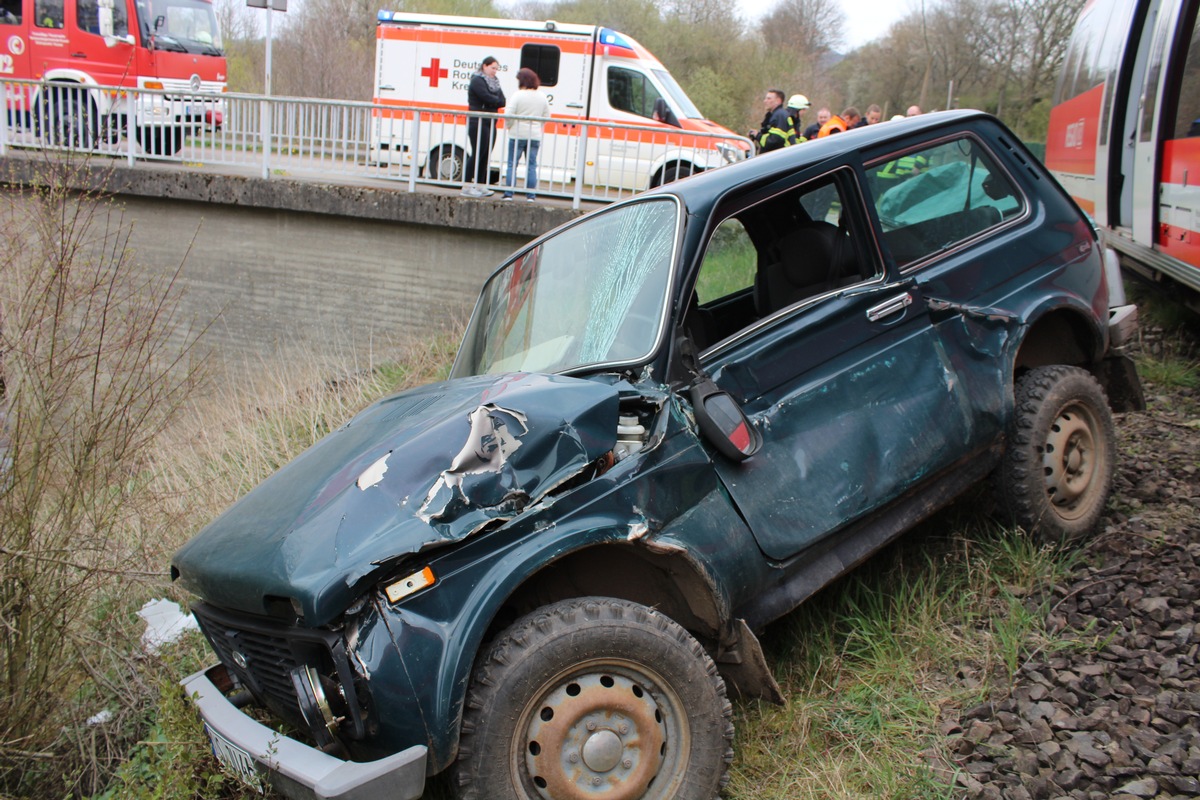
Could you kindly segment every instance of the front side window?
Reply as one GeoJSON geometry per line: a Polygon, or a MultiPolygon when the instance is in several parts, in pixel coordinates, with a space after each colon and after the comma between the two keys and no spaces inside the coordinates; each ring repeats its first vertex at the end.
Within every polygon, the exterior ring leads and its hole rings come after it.
{"type": "Polygon", "coordinates": [[[645,74],[639,71],[618,67],[610,67],[608,71],[608,91],[609,103],[612,108],[635,114],[642,117],[651,118],[655,101],[659,99],[661,95],[645,74]]]}
{"type": "Polygon", "coordinates": [[[884,241],[899,266],[911,264],[956,247],[961,243],[1020,214],[1024,206],[1022,197],[1006,174],[976,140],[965,137],[956,140],[909,152],[897,157],[868,164],[866,170],[884,233],[884,241]]]}
{"type": "Polygon", "coordinates": [[[100,23],[100,16],[105,13],[111,13],[112,23],[112,34],[116,36],[123,36],[129,33],[127,13],[125,3],[121,0],[77,0],[76,13],[77,22],[81,30],[95,34],[103,33],[100,23]]]}
{"type": "Polygon", "coordinates": [[[509,372],[563,372],[585,366],[631,364],[651,355],[664,326],[679,216],[678,203],[667,197],[624,205],[592,216],[527,249],[490,277],[483,290],[452,371],[452,377],[509,372]]]}
{"type": "Polygon", "coordinates": [[[882,269],[865,234],[860,198],[848,170],[839,175],[827,176],[782,193],[733,214],[718,225],[705,250],[691,306],[684,323],[700,352],[785,310],[798,307],[882,275],[882,269]]]}

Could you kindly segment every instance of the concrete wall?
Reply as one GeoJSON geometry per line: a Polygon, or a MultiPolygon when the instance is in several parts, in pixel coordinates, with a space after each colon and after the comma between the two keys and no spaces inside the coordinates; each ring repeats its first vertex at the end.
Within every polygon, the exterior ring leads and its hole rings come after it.
{"type": "Polygon", "coordinates": [[[129,167],[98,159],[66,169],[62,160],[21,155],[0,159],[0,181],[11,188],[5,193],[14,203],[23,201],[16,187],[61,180],[78,189],[112,192],[111,201],[99,205],[108,228],[129,228],[128,248],[137,262],[165,276],[178,269],[185,294],[179,335],[185,338],[202,330],[201,348],[228,366],[328,357],[343,363],[364,363],[379,358],[392,342],[463,324],[487,275],[528,240],[583,213],[555,205],[470,199],[447,193],[398,191],[392,186],[351,186],[195,172],[181,166],[129,167]]]}
{"type": "Polygon", "coordinates": [[[51,173],[67,175],[73,188],[105,191],[117,195],[184,200],[206,203],[300,212],[514,235],[533,238],[590,210],[573,210],[566,201],[547,199],[534,203],[501,201],[499,192],[493,198],[471,199],[440,187],[418,186],[418,192],[408,193],[407,183],[374,179],[353,183],[323,183],[289,177],[262,178],[245,174],[245,170],[205,164],[203,171],[175,163],[138,163],[131,167],[123,162],[102,157],[77,158],[70,169],[63,169],[64,159],[56,154],[11,150],[0,162],[0,184],[39,184],[51,173]]]}

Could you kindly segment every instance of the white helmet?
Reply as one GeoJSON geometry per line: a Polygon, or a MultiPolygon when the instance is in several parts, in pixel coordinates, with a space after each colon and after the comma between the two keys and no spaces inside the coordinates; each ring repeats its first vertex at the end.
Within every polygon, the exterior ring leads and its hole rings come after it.
{"type": "Polygon", "coordinates": [[[808,109],[811,105],[807,97],[801,94],[795,94],[787,101],[787,108],[801,110],[808,109]]]}

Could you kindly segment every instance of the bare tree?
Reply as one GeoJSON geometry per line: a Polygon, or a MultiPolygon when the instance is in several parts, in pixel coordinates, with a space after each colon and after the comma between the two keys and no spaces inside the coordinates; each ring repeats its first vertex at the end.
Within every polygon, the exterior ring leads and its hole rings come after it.
{"type": "Polygon", "coordinates": [[[800,59],[817,59],[836,50],[844,41],[845,15],[834,0],[781,0],[760,22],[759,29],[769,52],[789,53],[800,59]]]}

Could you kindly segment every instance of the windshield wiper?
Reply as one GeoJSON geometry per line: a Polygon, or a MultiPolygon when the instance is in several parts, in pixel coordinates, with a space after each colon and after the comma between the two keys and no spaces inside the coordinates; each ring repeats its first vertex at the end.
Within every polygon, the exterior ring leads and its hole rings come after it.
{"type": "Polygon", "coordinates": [[[187,49],[182,43],[171,37],[160,34],[155,36],[154,41],[156,49],[173,52],[179,52],[188,53],[187,49]]]}

